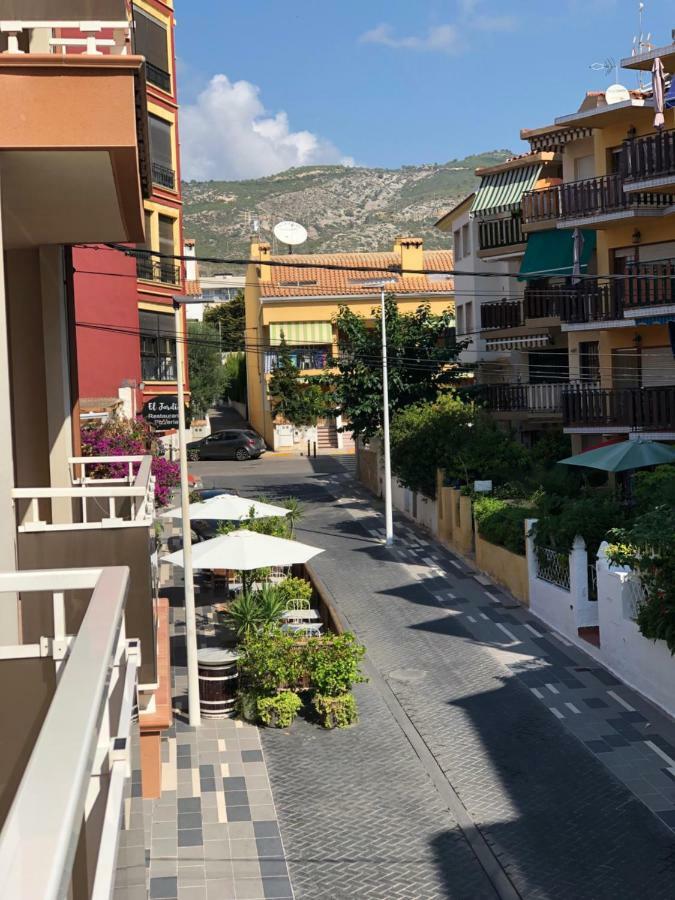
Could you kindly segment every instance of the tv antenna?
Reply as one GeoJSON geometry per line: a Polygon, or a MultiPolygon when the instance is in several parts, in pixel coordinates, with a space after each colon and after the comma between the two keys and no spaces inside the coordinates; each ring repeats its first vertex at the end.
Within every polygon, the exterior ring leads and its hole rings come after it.
{"type": "MultiPolygon", "coordinates": [[[[645,35],[643,26],[644,22],[645,2],[640,1],[638,4],[639,32],[633,39],[633,45],[631,54],[633,57],[641,55],[654,49],[654,45],[651,41],[652,34],[649,32],[645,35]]],[[[637,70],[638,85],[641,90],[645,87],[643,80],[644,74],[641,70],[637,70]]]]}

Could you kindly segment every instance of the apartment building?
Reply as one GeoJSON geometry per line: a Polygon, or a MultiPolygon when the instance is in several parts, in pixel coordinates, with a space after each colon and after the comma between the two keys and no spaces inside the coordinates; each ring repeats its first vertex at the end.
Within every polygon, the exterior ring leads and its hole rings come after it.
{"type": "Polygon", "coordinates": [[[80,456],[75,311],[70,246],[114,242],[135,245],[144,241],[144,203],[150,182],[144,58],[133,53],[125,0],[66,0],[62,3],[3,0],[0,24],[0,100],[5,118],[0,141],[0,338],[0,532],[0,694],[4,720],[0,745],[0,876],[1,895],[17,900],[112,896],[123,809],[142,830],[141,795],[156,796],[159,790],[159,735],[171,720],[168,660],[168,606],[156,598],[151,560],[154,496],[150,457],[118,457],[125,473],[105,480],[92,480],[90,467],[103,459],[80,456]],[[139,773],[132,790],[128,778],[132,766],[139,773]]]}
{"type": "MultiPolygon", "coordinates": [[[[372,310],[380,304],[380,281],[385,280],[386,290],[395,294],[401,311],[410,314],[422,303],[429,302],[433,313],[438,314],[454,309],[454,285],[447,273],[453,269],[452,251],[424,251],[422,238],[398,237],[391,252],[371,252],[272,256],[270,245],[254,237],[251,242],[250,259],[245,288],[248,410],[250,422],[273,449],[297,444],[299,439],[289,423],[274,423],[267,387],[282,335],[292,351],[296,365],[308,375],[319,374],[326,369],[328,359],[337,348],[336,318],[341,304],[367,319],[372,319],[372,310]],[[404,274],[396,274],[389,270],[399,265],[404,274]],[[302,265],[296,268],[288,264],[290,260],[302,265]],[[337,268],[319,268],[323,264],[337,268]],[[339,269],[340,264],[353,269],[339,269]]],[[[319,423],[317,442],[324,447],[341,447],[346,435],[337,431],[344,423],[330,419],[319,423]]]]}
{"type": "MultiPolygon", "coordinates": [[[[569,234],[582,228],[587,247],[589,233],[595,236],[594,260],[589,261],[588,276],[556,287],[529,283],[530,299],[544,315],[557,316],[568,343],[569,384],[561,389],[561,420],[576,453],[603,440],[638,432],[654,438],[675,439],[675,358],[671,332],[675,318],[675,123],[672,110],[667,109],[665,126],[656,127],[651,86],[640,90],[588,94],[578,111],[558,117],[551,126],[521,132],[534,150],[558,153],[562,164],[561,183],[533,189],[523,197],[523,229],[528,235],[528,246],[542,231],[569,234]]],[[[623,60],[627,80],[635,70],[650,71],[656,57],[661,57],[666,72],[675,73],[675,44],[623,60]]],[[[643,83],[652,85],[648,74],[643,83]]]]}
{"type": "Polygon", "coordinates": [[[73,249],[75,309],[79,363],[79,392],[85,409],[105,408],[123,398],[127,415],[139,414],[145,402],[160,395],[176,395],[177,376],[172,295],[183,294],[183,274],[180,262],[151,255],[152,251],[178,257],[183,253],[182,211],[173,0],[126,0],[126,14],[130,20],[131,52],[145,58],[146,86],[143,102],[147,111],[148,131],[144,152],[149,156],[148,192],[144,202],[144,239],[135,244],[129,257],[120,251],[99,246],[73,249]]]}
{"type": "MultiPolygon", "coordinates": [[[[475,175],[480,179],[478,189],[440,219],[435,226],[452,235],[455,260],[455,301],[458,338],[470,341],[461,360],[474,368],[476,384],[482,386],[479,394],[498,421],[518,434],[523,443],[531,443],[542,431],[561,423],[560,398],[563,383],[567,381],[567,338],[556,315],[550,315],[535,303],[533,288],[564,282],[573,270],[573,247],[569,235],[552,231],[529,240],[523,228],[523,202],[528,192],[547,188],[561,181],[562,163],[556,150],[538,149],[487,168],[477,168],[475,175]]],[[[586,271],[594,244],[591,237],[586,240],[580,266],[586,271]]]]}
{"type": "Polygon", "coordinates": [[[228,272],[208,274],[202,274],[197,256],[195,241],[191,239],[185,239],[184,245],[185,267],[185,294],[193,297],[196,302],[186,306],[187,320],[203,321],[205,311],[213,306],[233,301],[239,293],[243,293],[245,285],[245,276],[228,272]]]}

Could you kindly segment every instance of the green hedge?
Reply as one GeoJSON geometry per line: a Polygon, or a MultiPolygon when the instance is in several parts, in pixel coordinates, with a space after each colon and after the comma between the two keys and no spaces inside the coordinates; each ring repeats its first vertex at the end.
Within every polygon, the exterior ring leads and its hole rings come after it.
{"type": "Polygon", "coordinates": [[[497,499],[493,497],[484,497],[475,501],[473,507],[479,535],[487,541],[519,555],[525,555],[525,530],[524,521],[533,515],[532,509],[528,507],[513,505],[506,501],[497,499]]]}

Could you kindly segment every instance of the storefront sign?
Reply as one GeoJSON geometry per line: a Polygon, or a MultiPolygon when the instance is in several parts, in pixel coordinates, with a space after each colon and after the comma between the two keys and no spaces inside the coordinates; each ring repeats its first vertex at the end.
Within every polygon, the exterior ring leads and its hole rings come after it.
{"type": "MultiPolygon", "coordinates": [[[[175,395],[160,395],[150,399],[144,404],[142,412],[142,417],[151,425],[159,431],[166,431],[179,428],[179,414],[178,397],[175,395]]],[[[189,415],[186,407],[186,425],[189,424],[189,415]]]]}

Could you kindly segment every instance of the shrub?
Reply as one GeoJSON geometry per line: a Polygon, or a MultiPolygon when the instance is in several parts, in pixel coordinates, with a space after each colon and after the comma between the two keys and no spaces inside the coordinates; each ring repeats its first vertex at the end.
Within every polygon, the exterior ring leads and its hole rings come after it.
{"type": "Polygon", "coordinates": [[[260,623],[262,627],[271,626],[278,624],[282,614],[286,608],[285,599],[280,593],[276,585],[265,585],[253,595],[259,610],[260,623]]]}
{"type": "Polygon", "coordinates": [[[609,531],[623,520],[623,510],[619,502],[609,494],[596,491],[592,495],[579,497],[574,499],[545,494],[540,495],[534,517],[538,519],[535,532],[535,543],[539,546],[551,547],[561,552],[570,552],[574,539],[578,534],[584,539],[590,560],[594,559],[601,543],[605,540],[609,531]]]}
{"type": "Polygon", "coordinates": [[[261,624],[261,613],[259,605],[254,595],[246,594],[242,594],[229,606],[228,615],[239,638],[244,638],[258,629],[261,624]]]}
{"type": "Polygon", "coordinates": [[[252,690],[245,690],[240,692],[238,699],[238,710],[240,715],[244,720],[255,724],[259,721],[258,708],[258,702],[261,697],[259,692],[252,690]]]}
{"type": "Polygon", "coordinates": [[[241,647],[242,655],[239,662],[240,677],[244,688],[256,690],[263,694],[271,695],[283,690],[291,690],[302,685],[307,671],[305,644],[292,635],[288,635],[275,631],[267,631],[260,633],[248,632],[241,647]]]}
{"type": "Polygon", "coordinates": [[[562,429],[553,429],[545,432],[534,442],[530,450],[530,457],[534,465],[547,469],[553,466],[559,461],[572,455],[571,439],[569,435],[564,434],[562,429]]]}
{"type": "Polygon", "coordinates": [[[313,697],[312,704],[324,728],[341,728],[350,726],[358,721],[358,713],[356,700],[352,693],[347,692],[336,696],[326,696],[318,693],[313,697]]]}
{"type": "Polygon", "coordinates": [[[506,501],[490,497],[484,497],[475,501],[473,507],[479,534],[486,540],[519,555],[525,555],[525,519],[532,516],[532,509],[528,507],[512,505],[506,501]]]}
{"type": "Polygon", "coordinates": [[[287,604],[290,600],[299,599],[305,600],[309,603],[312,597],[313,591],[312,585],[304,579],[299,577],[289,576],[277,584],[276,588],[285,605],[283,609],[287,608],[287,604]]]}
{"type": "Polygon", "coordinates": [[[365,648],[357,642],[353,634],[347,633],[340,635],[326,635],[307,644],[307,661],[311,685],[319,694],[334,697],[347,693],[354,684],[365,680],[360,671],[360,662],[365,652],[365,648]]]}
{"type": "Polygon", "coordinates": [[[262,722],[270,727],[287,728],[292,724],[302,706],[302,702],[296,693],[289,691],[283,691],[270,697],[262,697],[258,699],[257,706],[258,715],[262,722]]]}

